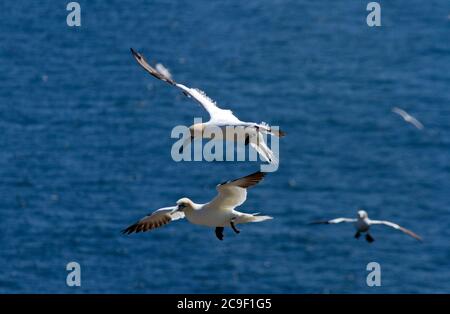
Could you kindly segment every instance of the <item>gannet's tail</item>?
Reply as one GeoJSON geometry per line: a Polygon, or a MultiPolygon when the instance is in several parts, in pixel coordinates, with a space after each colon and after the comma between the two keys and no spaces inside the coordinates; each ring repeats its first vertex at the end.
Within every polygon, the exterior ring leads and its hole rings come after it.
{"type": "Polygon", "coordinates": [[[254,222],[260,222],[273,219],[273,217],[269,216],[258,216],[259,213],[252,214],[248,214],[239,212],[236,212],[238,215],[234,221],[236,224],[240,224],[254,222]]]}

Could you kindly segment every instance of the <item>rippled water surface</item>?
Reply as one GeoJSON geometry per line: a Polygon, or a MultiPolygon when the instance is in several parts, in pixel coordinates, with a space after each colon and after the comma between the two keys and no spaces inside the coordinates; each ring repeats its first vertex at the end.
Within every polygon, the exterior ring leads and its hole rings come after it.
{"type": "Polygon", "coordinates": [[[169,293],[235,293],[421,293],[450,292],[450,207],[450,40],[449,1],[382,1],[382,28],[367,27],[365,1],[307,1],[289,0],[267,1],[81,1],[82,27],[68,28],[64,1],[5,1],[0,6],[0,292],[169,293]],[[252,190],[242,210],[273,215],[274,221],[242,226],[239,236],[227,229],[223,243],[216,239],[212,230],[180,221],[150,233],[123,237],[119,231],[149,211],[172,204],[184,195],[200,203],[215,197],[215,184],[256,171],[259,163],[173,162],[170,155],[172,127],[179,124],[191,125],[194,116],[208,117],[201,107],[140,69],[129,53],[130,46],[142,51],[150,60],[165,63],[177,80],[203,89],[222,106],[234,110],[243,120],[268,122],[282,127],[288,134],[280,143],[281,168],[252,190]],[[357,207],[364,207],[373,218],[394,220],[424,236],[423,244],[386,227],[373,229],[374,244],[354,240],[352,226],[308,226],[312,220],[355,215],[357,207]],[[82,266],[82,287],[66,287],[66,263],[76,260],[82,266]],[[382,287],[370,288],[366,286],[366,264],[376,260],[382,267],[382,287]],[[422,121],[426,128],[420,132],[391,112],[392,106],[402,107],[422,121]]]}

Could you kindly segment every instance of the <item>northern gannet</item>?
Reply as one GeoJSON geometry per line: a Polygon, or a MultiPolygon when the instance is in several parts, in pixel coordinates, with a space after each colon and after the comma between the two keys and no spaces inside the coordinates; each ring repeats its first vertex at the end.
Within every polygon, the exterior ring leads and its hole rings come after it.
{"type": "Polygon", "coordinates": [[[400,225],[388,221],[376,220],[372,220],[368,218],[367,212],[363,210],[358,210],[356,219],[346,218],[338,218],[326,221],[317,221],[310,224],[328,224],[349,223],[353,223],[357,231],[355,235],[357,239],[361,236],[361,233],[366,233],[365,238],[370,243],[374,241],[374,239],[368,232],[372,225],[383,225],[388,226],[401,231],[419,241],[422,241],[421,237],[409,230],[400,226],[400,225]]]}
{"type": "MultiPolygon", "coordinates": [[[[282,131],[271,127],[265,123],[244,122],[238,119],[231,110],[221,109],[201,90],[194,88],[190,88],[182,84],[176,82],[170,77],[150,66],[142,55],[131,48],[131,52],[138,63],[149,73],[156,78],[180,89],[185,95],[194,99],[209,113],[210,119],[208,122],[195,124],[190,127],[191,138],[186,141],[180,149],[181,153],[184,146],[186,146],[195,138],[206,137],[206,134],[209,134],[218,128],[222,129],[223,134],[226,134],[225,129],[227,126],[232,127],[243,127],[248,132],[242,137],[236,139],[235,135],[231,138],[222,137],[226,140],[233,141],[241,141],[250,146],[258,152],[262,159],[270,163],[277,165],[279,160],[267,145],[264,140],[263,133],[273,135],[278,137],[282,137],[286,134],[282,131]]],[[[219,139],[217,136],[215,139],[219,139]]]]}
{"type": "Polygon", "coordinates": [[[424,128],[423,124],[404,110],[397,107],[393,107],[391,111],[399,115],[407,122],[411,124],[417,128],[417,129],[421,130],[424,128]]]}
{"type": "Polygon", "coordinates": [[[216,187],[218,194],[213,200],[205,204],[197,204],[185,197],[181,198],[176,202],[176,206],[166,207],[157,210],[122,231],[124,234],[128,234],[148,231],[162,226],[172,221],[185,218],[191,223],[215,228],[215,234],[219,240],[223,240],[223,235],[224,227],[230,227],[237,233],[241,232],[236,227],[237,224],[241,224],[253,222],[259,222],[271,219],[273,218],[269,216],[258,216],[258,214],[248,214],[233,210],[244,203],[247,197],[247,188],[254,186],[263,179],[265,173],[261,172],[257,172],[250,175],[234,180],[225,182],[220,184],[216,187]]]}

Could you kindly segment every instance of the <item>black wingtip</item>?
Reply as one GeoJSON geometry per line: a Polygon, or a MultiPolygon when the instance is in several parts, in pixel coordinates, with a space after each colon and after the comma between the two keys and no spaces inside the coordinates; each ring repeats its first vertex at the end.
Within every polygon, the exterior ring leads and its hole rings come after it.
{"type": "Polygon", "coordinates": [[[136,223],[126,228],[121,231],[121,234],[128,235],[136,231],[137,224],[136,223]]]}
{"type": "Polygon", "coordinates": [[[258,171],[254,173],[247,176],[260,175],[261,175],[261,178],[264,178],[267,174],[267,172],[258,171]]]}
{"type": "Polygon", "coordinates": [[[134,56],[139,59],[141,59],[141,57],[139,53],[132,48],[130,48],[131,53],[132,51],[133,56],[134,56]]]}
{"type": "Polygon", "coordinates": [[[259,175],[261,176],[260,181],[262,181],[266,175],[267,173],[268,172],[257,171],[253,173],[241,178],[230,180],[225,181],[219,184],[220,185],[224,185],[241,179],[246,178],[253,176],[259,175]]]}
{"type": "Polygon", "coordinates": [[[253,173],[246,176],[244,177],[260,176],[261,178],[261,180],[266,176],[267,172],[257,171],[253,173]]]}

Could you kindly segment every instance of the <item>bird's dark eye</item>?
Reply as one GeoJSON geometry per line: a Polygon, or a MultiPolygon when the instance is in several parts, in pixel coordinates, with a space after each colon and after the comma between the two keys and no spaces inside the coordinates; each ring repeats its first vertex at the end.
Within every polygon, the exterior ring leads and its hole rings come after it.
{"type": "Polygon", "coordinates": [[[186,205],[184,204],[179,204],[178,207],[180,209],[182,209],[186,207],[186,205]]]}

